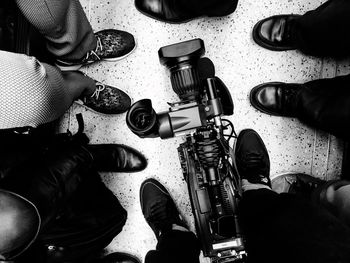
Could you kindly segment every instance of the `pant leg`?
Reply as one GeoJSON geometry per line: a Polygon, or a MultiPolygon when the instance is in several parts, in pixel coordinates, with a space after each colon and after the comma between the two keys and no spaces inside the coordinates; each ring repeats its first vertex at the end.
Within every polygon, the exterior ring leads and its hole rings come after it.
{"type": "Polygon", "coordinates": [[[307,54],[318,56],[345,56],[350,55],[350,36],[349,32],[350,24],[350,1],[346,0],[329,0],[318,8],[305,14],[292,25],[292,34],[299,50],[307,54]]]}
{"type": "Polygon", "coordinates": [[[145,258],[145,263],[180,263],[199,263],[199,259],[200,247],[199,242],[195,235],[191,232],[187,232],[175,230],[162,234],[160,238],[157,245],[156,250],[152,250],[148,252],[145,258]]]}
{"type": "Polygon", "coordinates": [[[185,10],[190,13],[194,14],[203,15],[215,16],[220,15],[218,16],[228,15],[233,12],[236,8],[237,6],[238,0],[173,0],[173,5],[181,10],[185,10]]]}
{"type": "Polygon", "coordinates": [[[31,126],[35,127],[41,124],[52,121],[62,116],[72,103],[74,98],[65,83],[60,70],[50,65],[40,62],[33,57],[2,51],[0,51],[0,113],[0,129],[4,129],[27,126],[31,126]]]}
{"type": "Polygon", "coordinates": [[[126,221],[127,213],[120,203],[116,196],[109,190],[101,180],[97,172],[93,171],[88,177],[84,179],[74,195],[67,203],[64,209],[59,215],[58,219],[52,222],[51,225],[41,232],[38,237],[37,243],[44,245],[42,252],[47,256],[46,262],[65,262],[96,263],[96,259],[104,248],[120,233],[126,221]],[[56,250],[49,249],[49,246],[55,246],[56,250]]]}
{"type": "Polygon", "coordinates": [[[0,180],[0,187],[18,194],[32,202],[38,209],[42,223],[38,237],[31,249],[20,257],[26,263],[30,257],[33,262],[80,262],[90,262],[96,254],[109,244],[114,237],[120,232],[126,220],[126,213],[116,197],[103,183],[98,174],[92,167],[93,157],[80,143],[79,138],[73,138],[72,141],[62,141],[50,144],[44,149],[36,151],[37,155],[29,156],[16,166],[7,168],[2,174],[4,179],[0,180]]]}
{"type": "Polygon", "coordinates": [[[350,229],[336,218],[323,209],[316,206],[306,199],[302,199],[290,194],[278,194],[270,190],[264,189],[247,191],[243,194],[243,198],[240,204],[241,220],[247,240],[248,262],[260,262],[309,263],[350,262],[350,229]]]}
{"type": "MultiPolygon", "coordinates": [[[[60,211],[66,207],[67,203],[75,194],[80,186],[91,174],[93,158],[87,150],[77,142],[65,141],[60,141],[58,145],[45,145],[43,146],[33,145],[33,150],[29,149],[27,158],[22,157],[21,160],[11,167],[5,168],[2,172],[2,177],[0,183],[1,188],[15,193],[31,201],[37,208],[42,220],[42,225],[41,230],[44,230],[52,219],[56,217],[60,211]]],[[[5,145],[6,149],[1,149],[1,151],[11,151],[11,145],[5,145]]],[[[21,147],[16,145],[16,150],[21,147]]],[[[28,146],[32,145],[29,142],[28,146]]]]}
{"type": "Polygon", "coordinates": [[[349,87],[350,83],[350,75],[346,75],[333,78],[316,80],[305,83],[304,86],[298,94],[296,102],[297,104],[297,115],[300,120],[310,125],[346,139],[348,139],[350,135],[349,125],[350,121],[350,91],[349,87]]]}
{"type": "Polygon", "coordinates": [[[96,40],[89,22],[79,1],[80,0],[16,0],[17,5],[23,14],[34,27],[46,38],[48,50],[57,58],[69,60],[77,60],[83,58],[88,51],[96,49],[96,40]]]}
{"type": "Polygon", "coordinates": [[[349,227],[350,227],[350,182],[345,180],[333,180],[335,181],[330,181],[315,190],[312,195],[312,199],[314,203],[323,207],[349,227]]]}

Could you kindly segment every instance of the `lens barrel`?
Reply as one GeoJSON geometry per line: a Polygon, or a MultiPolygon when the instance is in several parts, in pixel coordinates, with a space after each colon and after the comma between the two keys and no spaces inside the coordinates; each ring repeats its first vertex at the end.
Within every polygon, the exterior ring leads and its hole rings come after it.
{"type": "Polygon", "coordinates": [[[163,47],[158,51],[160,62],[161,64],[166,66],[170,71],[171,76],[170,76],[172,87],[175,93],[179,96],[181,100],[193,100],[197,98],[200,92],[201,88],[201,80],[198,71],[197,66],[199,58],[204,55],[205,49],[203,40],[199,39],[195,39],[163,47]]]}

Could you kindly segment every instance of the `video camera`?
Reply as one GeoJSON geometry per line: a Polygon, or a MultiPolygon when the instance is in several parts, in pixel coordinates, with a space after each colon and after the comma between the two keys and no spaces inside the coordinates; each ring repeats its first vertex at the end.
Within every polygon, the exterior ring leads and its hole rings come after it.
{"type": "Polygon", "coordinates": [[[178,152],[183,174],[188,186],[189,193],[192,209],[195,219],[197,233],[201,243],[204,256],[210,257],[212,263],[245,262],[246,256],[244,241],[240,226],[237,208],[241,193],[241,188],[239,175],[233,165],[232,149],[229,145],[229,140],[235,136],[233,124],[228,120],[220,118],[224,115],[233,115],[233,104],[231,96],[226,86],[215,74],[215,68],[210,59],[201,57],[205,54],[204,42],[200,38],[163,47],[158,51],[160,62],[169,69],[172,88],[181,100],[176,103],[170,103],[169,111],[156,113],[152,107],[151,100],[147,99],[140,100],[132,105],[127,114],[127,124],[131,131],[142,138],[160,137],[163,139],[181,135],[185,136],[186,141],[178,146],[178,152]],[[231,129],[230,135],[224,133],[231,129]]]}
{"type": "Polygon", "coordinates": [[[173,90],[179,97],[182,101],[175,103],[169,103],[170,107],[168,112],[155,113],[152,107],[152,102],[148,99],[141,100],[132,105],[128,112],[126,121],[129,128],[137,135],[142,138],[159,136],[163,139],[181,135],[190,132],[195,129],[207,125],[207,120],[222,115],[233,115],[233,101],[227,88],[221,80],[215,76],[215,71],[213,63],[207,58],[200,58],[205,54],[204,42],[200,39],[196,39],[160,48],[158,52],[161,64],[166,66],[170,72],[170,77],[173,90]]]}

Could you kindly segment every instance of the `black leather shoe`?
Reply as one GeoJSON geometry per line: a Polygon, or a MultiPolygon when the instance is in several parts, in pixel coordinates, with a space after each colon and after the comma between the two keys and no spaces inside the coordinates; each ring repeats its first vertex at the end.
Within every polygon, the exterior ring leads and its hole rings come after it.
{"type": "Polygon", "coordinates": [[[253,38],[256,43],[261,46],[265,48],[270,50],[277,51],[292,50],[297,48],[294,42],[293,44],[291,25],[295,19],[301,16],[299,15],[277,15],[264,19],[260,21],[254,26],[253,31],[253,38]]]}
{"type": "Polygon", "coordinates": [[[246,179],[249,183],[254,184],[262,184],[271,187],[271,182],[269,177],[270,169],[270,165],[269,156],[267,150],[263,141],[256,131],[249,129],[245,129],[240,132],[236,141],[235,146],[235,163],[238,171],[242,179],[246,179]]]}
{"type": "Polygon", "coordinates": [[[114,252],[104,257],[97,262],[100,263],[141,263],[141,261],[137,258],[136,257],[126,253],[116,252],[114,252]]]}
{"type": "Polygon", "coordinates": [[[138,172],[142,170],[147,166],[147,162],[145,157],[141,153],[134,149],[128,146],[117,144],[100,144],[96,145],[87,145],[89,151],[92,155],[94,160],[94,164],[98,171],[103,172],[138,172]]]}
{"type": "Polygon", "coordinates": [[[231,14],[235,10],[237,5],[237,1],[232,0],[226,1],[221,1],[219,6],[213,8],[207,13],[196,12],[192,12],[186,8],[180,7],[176,0],[135,0],[135,5],[136,9],[145,15],[157,20],[170,23],[182,23],[187,22],[196,18],[203,16],[225,16],[231,14]]]}
{"type": "Polygon", "coordinates": [[[302,84],[290,84],[279,82],[269,82],[257,86],[252,89],[250,93],[250,101],[253,107],[254,107],[260,111],[272,115],[277,116],[292,117],[296,117],[297,97],[298,92],[302,89],[302,84]]]}
{"type": "Polygon", "coordinates": [[[173,224],[187,228],[178,211],[174,202],[169,193],[163,185],[156,180],[151,178],[144,181],[140,188],[140,202],[142,211],[145,218],[147,222],[154,232],[158,240],[160,235],[171,230],[173,224]]]}

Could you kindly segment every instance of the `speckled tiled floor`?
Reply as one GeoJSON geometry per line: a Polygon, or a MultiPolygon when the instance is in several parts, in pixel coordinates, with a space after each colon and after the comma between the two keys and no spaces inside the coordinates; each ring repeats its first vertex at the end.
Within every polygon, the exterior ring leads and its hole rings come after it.
{"type": "MultiPolygon", "coordinates": [[[[177,99],[171,88],[167,72],[158,62],[157,50],[162,46],[194,38],[202,38],[206,45],[206,55],[215,63],[217,75],[226,83],[232,94],[235,106],[235,115],[230,118],[238,131],[248,127],[257,130],[264,140],[270,153],[271,165],[271,175],[289,171],[303,172],[327,179],[335,177],[340,173],[342,150],[342,142],[329,135],[301,124],[298,120],[268,116],[260,113],[251,107],[248,98],[249,90],[256,85],[268,81],[302,82],[323,77],[331,77],[349,72],[350,68],[347,62],[338,62],[305,56],[296,51],[284,52],[272,52],[261,48],[254,43],[251,37],[251,29],[258,20],[274,14],[291,13],[301,14],[320,5],[324,1],[288,0],[241,0],[235,13],[225,18],[213,19],[198,19],[182,25],[172,25],[153,20],[139,13],[135,8],[131,0],[108,1],[104,0],[81,0],[94,29],[115,28],[125,30],[135,35],[138,45],[134,53],[122,61],[115,63],[103,62],[84,69],[88,75],[124,90],[136,101],[143,98],[152,98],[156,111],[167,110],[167,102],[175,102],[177,99]]],[[[118,197],[128,212],[128,220],[121,234],[117,236],[107,249],[111,251],[122,251],[129,252],[143,258],[147,251],[155,247],[156,240],[152,232],[144,220],[140,209],[138,193],[140,185],[146,178],[155,177],[169,189],[186,219],[193,226],[193,220],[186,187],[182,177],[176,149],[182,138],[164,140],[156,139],[141,139],[132,134],[128,129],[125,122],[125,114],[114,117],[100,116],[74,105],[64,118],[62,127],[69,127],[73,132],[76,127],[75,114],[82,111],[86,125],[85,129],[92,143],[117,143],[126,144],[138,149],[148,157],[149,165],[144,172],[132,174],[104,174],[103,179],[109,187],[118,197]]],[[[202,262],[208,261],[202,258],[202,262]]]]}

